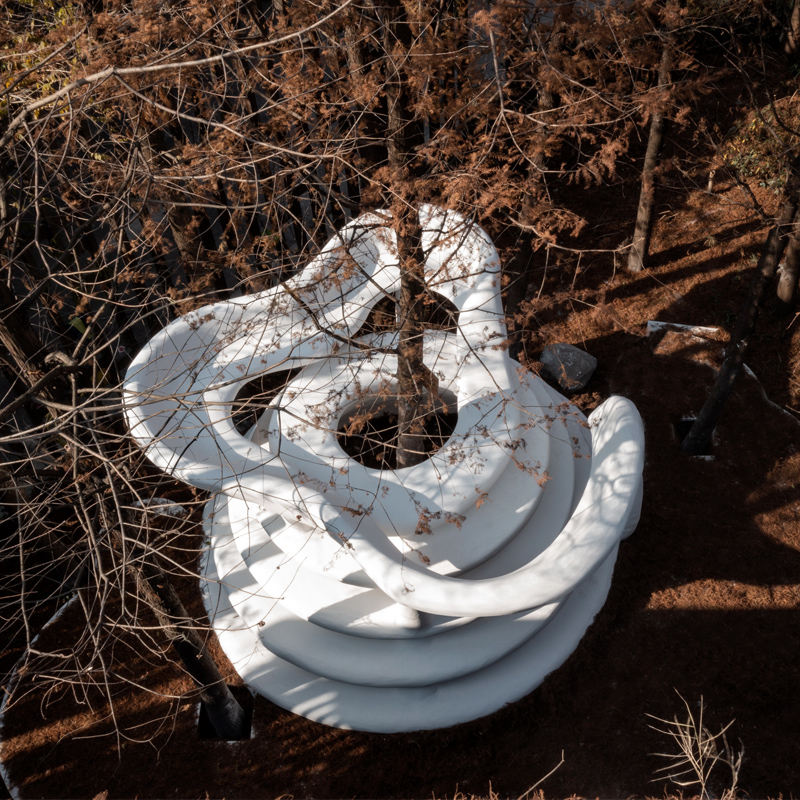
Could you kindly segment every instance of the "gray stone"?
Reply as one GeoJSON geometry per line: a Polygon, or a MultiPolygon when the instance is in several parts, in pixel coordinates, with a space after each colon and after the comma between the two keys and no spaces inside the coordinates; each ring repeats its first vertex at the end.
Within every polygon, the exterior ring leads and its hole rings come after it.
{"type": "Polygon", "coordinates": [[[597,359],[582,350],[572,345],[563,343],[546,346],[540,358],[544,366],[546,374],[557,382],[563,390],[573,392],[582,390],[586,385],[597,367],[597,359]]]}

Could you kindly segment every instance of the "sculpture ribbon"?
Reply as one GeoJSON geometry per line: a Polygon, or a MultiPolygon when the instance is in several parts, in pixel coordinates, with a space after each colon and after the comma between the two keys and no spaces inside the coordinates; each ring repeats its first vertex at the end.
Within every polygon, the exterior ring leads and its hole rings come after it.
{"type": "MultiPolygon", "coordinates": [[[[483,230],[454,213],[421,207],[426,286],[452,303],[459,313],[455,332],[427,331],[424,343],[425,363],[437,377],[443,404],[455,402],[459,418],[448,441],[425,462],[402,470],[370,469],[343,452],[336,434],[343,421],[396,393],[396,333],[360,333],[371,310],[381,299],[398,295],[400,278],[395,238],[385,214],[366,214],[343,228],[297,276],[267,292],[210,305],[177,319],[155,337],[130,365],[125,386],[125,410],[132,434],[156,465],[191,485],[219,494],[209,505],[208,530],[220,545],[208,577],[221,570],[233,602],[246,625],[262,626],[274,604],[263,597],[276,596],[290,618],[331,631],[381,639],[370,648],[420,647],[422,642],[385,641],[412,637],[462,643],[475,634],[456,632],[473,618],[521,615],[537,628],[549,620],[565,599],[615,553],[619,540],[635,528],[641,499],[644,436],[636,408],[624,398],[610,398],[586,421],[573,406],[533,375],[522,376],[505,349],[506,330],[500,292],[500,264],[495,248],[483,230]],[[235,426],[236,396],[247,382],[286,369],[299,370],[245,436],[235,426]]],[[[271,648],[303,668],[316,668],[315,649],[301,642],[283,647],[274,618],[260,633],[271,648]]],[[[410,683],[449,681],[463,672],[434,658],[432,667],[418,670],[410,683]]],[[[369,685],[405,685],[397,670],[376,667],[356,670],[369,685]]],[[[519,623],[507,637],[506,651],[519,645],[519,623]]],[[[467,658],[467,669],[482,669],[489,659],[467,658]]],[[[348,675],[345,655],[339,676],[334,663],[332,680],[348,675]]],[[[504,623],[498,619],[494,636],[501,638],[504,623]]]]}

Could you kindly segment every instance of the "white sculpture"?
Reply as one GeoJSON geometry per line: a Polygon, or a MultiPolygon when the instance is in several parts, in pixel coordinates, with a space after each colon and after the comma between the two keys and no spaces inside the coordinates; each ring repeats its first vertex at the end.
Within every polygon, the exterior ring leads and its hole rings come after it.
{"type": "Polygon", "coordinates": [[[613,396],[585,420],[574,406],[534,375],[522,375],[500,344],[505,340],[498,254],[484,231],[455,214],[424,206],[420,211],[427,286],[452,302],[459,312],[456,332],[429,331],[424,340],[425,363],[438,377],[442,402],[457,406],[457,422],[450,438],[425,462],[400,470],[368,468],[345,453],[336,434],[345,420],[391,396],[395,386],[395,333],[358,335],[374,304],[399,290],[397,246],[384,214],[367,214],[345,227],[299,275],[273,290],[212,305],[178,319],[156,336],[131,364],[125,384],[126,413],[131,432],[157,466],[188,483],[214,493],[204,513],[209,544],[204,563],[207,611],[223,648],[248,686],[285,708],[329,725],[383,733],[442,727],[482,716],[528,693],[569,656],[606,598],[619,541],[635,528],[641,502],[644,430],[633,404],[613,396]],[[246,436],[235,430],[233,403],[241,387],[258,376],[289,368],[300,368],[246,436]]]}

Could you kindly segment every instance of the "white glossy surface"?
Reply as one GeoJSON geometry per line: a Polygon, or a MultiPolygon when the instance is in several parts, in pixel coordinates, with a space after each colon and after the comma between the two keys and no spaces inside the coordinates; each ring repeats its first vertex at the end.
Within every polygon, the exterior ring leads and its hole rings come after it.
{"type": "Polygon", "coordinates": [[[234,612],[210,565],[206,572],[209,579],[206,603],[222,647],[248,685],[282,707],[321,723],[342,728],[383,733],[391,733],[446,727],[489,714],[506,704],[520,699],[538,686],[547,675],[562,664],[574,650],[607,596],[616,555],[616,547],[601,567],[570,595],[561,611],[539,633],[513,652],[483,669],[455,679],[422,687],[375,687],[334,680],[303,669],[270,652],[234,612]]]}
{"type": "Polygon", "coordinates": [[[125,386],[126,415],[133,435],[157,465],[195,486],[215,492],[205,511],[209,545],[205,567],[208,612],[226,652],[248,684],[280,705],[328,724],[385,732],[449,725],[485,714],[529,692],[572,651],[606,596],[618,542],[634,528],[641,499],[643,432],[637,411],[625,398],[610,398],[587,420],[536,375],[521,375],[500,344],[506,335],[499,289],[499,258],[486,234],[456,215],[422,207],[427,284],[452,301],[459,311],[457,332],[427,332],[424,359],[459,412],[453,434],[438,452],[418,466],[396,471],[363,467],[343,452],[334,432],[357,404],[393,391],[396,366],[392,333],[360,338],[361,347],[343,345],[338,337],[356,335],[375,302],[400,288],[394,239],[383,214],[365,215],[349,225],[290,283],[261,294],[207,307],[173,322],[132,362],[125,386]],[[233,403],[242,386],[262,374],[302,367],[246,437],[238,433],[232,421],[233,403]]]}

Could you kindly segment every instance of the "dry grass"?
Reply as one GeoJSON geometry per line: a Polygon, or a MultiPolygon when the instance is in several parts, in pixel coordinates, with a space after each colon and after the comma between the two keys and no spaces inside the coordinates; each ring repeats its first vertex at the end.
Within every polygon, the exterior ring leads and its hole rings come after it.
{"type": "Polygon", "coordinates": [[[733,800],[737,795],[738,779],[744,753],[744,748],[741,742],[738,751],[728,743],[726,734],[735,720],[731,721],[714,735],[704,724],[704,702],[701,695],[698,714],[696,718],[688,702],[679,694],[687,712],[686,721],[680,721],[676,714],[671,721],[648,715],[665,727],[649,726],[653,729],[671,738],[677,751],[669,753],[655,753],[651,755],[669,759],[669,763],[655,771],[662,774],[656,780],[666,777],[681,788],[696,787],[702,800],[709,798],[708,785],[712,772],[719,765],[727,766],[730,771],[730,785],[721,793],[720,800],[733,800]]]}

